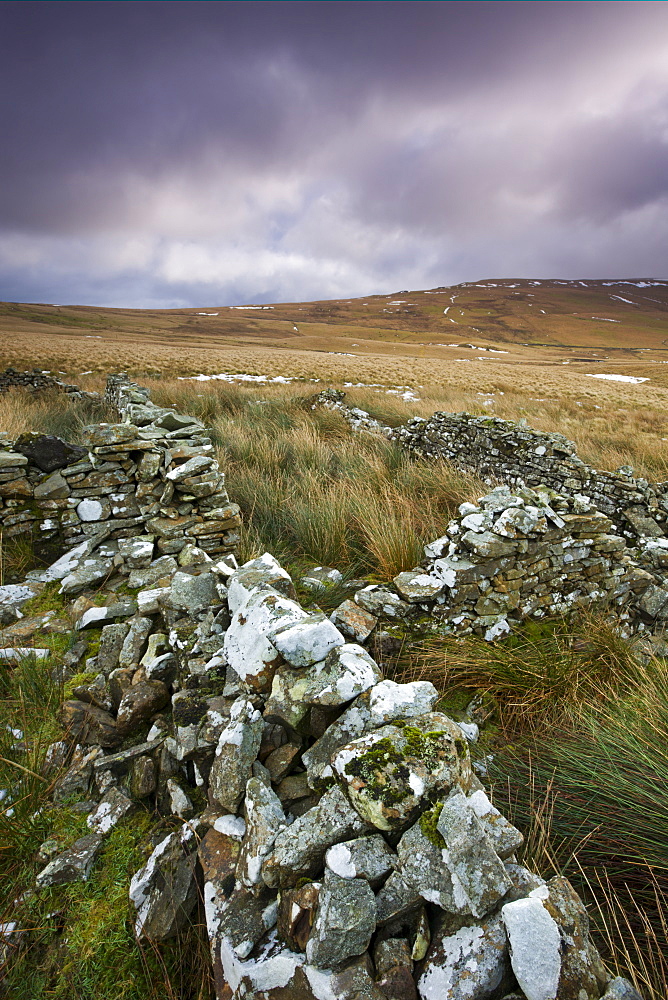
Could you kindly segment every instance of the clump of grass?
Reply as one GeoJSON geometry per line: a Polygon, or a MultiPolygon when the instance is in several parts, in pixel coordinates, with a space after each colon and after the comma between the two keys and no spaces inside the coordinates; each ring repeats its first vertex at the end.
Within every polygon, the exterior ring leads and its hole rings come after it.
{"type": "Polygon", "coordinates": [[[33,431],[58,436],[72,443],[79,443],[82,429],[87,425],[104,421],[115,422],[118,418],[116,412],[104,403],[86,399],[73,399],[68,394],[52,389],[34,392],[18,388],[0,395],[0,427],[13,441],[22,433],[33,431]]]}
{"type": "Polygon", "coordinates": [[[403,658],[397,666],[397,679],[429,679],[441,692],[451,694],[456,691],[485,692],[498,705],[501,727],[510,736],[564,719],[564,713],[570,707],[595,698],[614,680],[635,671],[637,664],[633,650],[609,622],[589,615],[583,615],[572,620],[528,621],[503,643],[490,644],[474,636],[461,637],[429,635],[407,646],[403,658]]]}

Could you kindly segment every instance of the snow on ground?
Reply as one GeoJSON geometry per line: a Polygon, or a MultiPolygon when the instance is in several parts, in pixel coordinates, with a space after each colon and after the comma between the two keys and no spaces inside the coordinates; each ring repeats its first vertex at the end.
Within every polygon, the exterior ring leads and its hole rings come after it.
{"type": "MultiPolygon", "coordinates": [[[[217,316],[220,314],[217,312],[197,312],[196,315],[203,316],[217,316]]],[[[238,307],[233,307],[236,308],[238,307]]]]}
{"type": "Polygon", "coordinates": [[[629,300],[618,295],[611,294],[610,297],[612,299],[618,300],[625,303],[630,304],[637,304],[630,300],[629,300]]]}
{"type": "Polygon", "coordinates": [[[593,315],[592,320],[600,321],[617,323],[621,322],[620,320],[595,316],[594,317],[593,315]]]}
{"type": "Polygon", "coordinates": [[[637,377],[618,374],[588,373],[584,373],[587,377],[591,377],[603,380],[622,382],[635,384],[649,381],[649,378],[641,377],[637,377]]]}
{"type": "Polygon", "coordinates": [[[275,308],[273,306],[261,305],[248,305],[244,306],[231,306],[230,309],[255,310],[272,310],[275,308]]]}

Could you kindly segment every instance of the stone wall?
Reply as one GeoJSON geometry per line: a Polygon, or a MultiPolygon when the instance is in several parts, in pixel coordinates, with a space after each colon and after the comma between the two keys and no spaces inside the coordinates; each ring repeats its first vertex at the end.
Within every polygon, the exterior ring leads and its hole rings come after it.
{"type": "Polygon", "coordinates": [[[66,383],[47,372],[37,369],[21,372],[10,366],[6,368],[4,372],[0,373],[0,393],[5,393],[14,388],[21,388],[31,391],[42,391],[48,389],[55,389],[66,393],[73,398],[86,398],[95,400],[100,398],[98,394],[84,391],[78,386],[66,383]]]}
{"type": "MultiPolygon", "coordinates": [[[[536,491],[523,487],[512,490],[508,486],[496,489],[476,503],[461,504],[459,517],[449,523],[446,535],[425,547],[426,560],[420,568],[399,574],[393,582],[400,597],[409,604],[418,605],[455,631],[474,631],[490,640],[509,631],[511,623],[548,614],[564,614],[581,607],[613,609],[620,619],[652,623],[663,620],[662,607],[668,600],[668,592],[662,591],[664,603],[646,600],[646,593],[661,590],[656,578],[636,563],[610,519],[580,499],[560,495],[545,488],[536,491]]],[[[363,607],[370,602],[363,590],[356,597],[363,607]]]]}
{"type": "Polygon", "coordinates": [[[428,680],[402,684],[386,679],[364,645],[353,642],[323,614],[300,607],[290,576],[269,553],[238,568],[230,555],[214,563],[200,552],[189,573],[174,569],[158,601],[137,598],[85,610],[74,624],[80,637],[103,625],[98,648],[60,712],[66,738],[48,748],[56,804],[75,794],[85,801],[90,832],[72,844],[47,841],[49,861],[36,877],[36,890],[87,879],[110,832],[143,806],[155,816],[148,859],[128,882],[136,936],[154,945],[175,936],[203,898],[217,1000],[432,1000],[464,998],[471,1000],[641,1000],[629,983],[608,974],[590,937],[586,909],[565,877],[544,879],[521,864],[522,834],[493,806],[478,775],[486,770],[475,721],[455,721],[438,710],[438,690],[428,680]]]}
{"type": "Polygon", "coordinates": [[[154,536],[159,554],[177,554],[188,542],[213,555],[234,551],[238,542],[239,506],[230,503],[207,430],[197,419],[150,403],[149,393],[121,375],[109,377],[105,398],[118,410],[122,423],[103,423],[83,429],[84,447],[73,446],[47,435],[27,434],[12,442],[4,435],[0,455],[0,521],[5,537],[29,531],[43,539],[51,539],[67,548],[89,540],[89,549],[104,541],[146,534],[154,536]]]}
{"type": "Polygon", "coordinates": [[[400,427],[390,428],[371,418],[369,414],[344,402],[345,393],[328,388],[312,399],[312,406],[321,405],[341,412],[354,429],[380,434],[419,456],[430,459],[442,458],[467,471],[474,472],[490,480],[499,480],[510,485],[547,486],[561,493],[579,495],[612,520],[618,532],[630,540],[665,536],[668,532],[668,483],[651,483],[633,476],[632,468],[626,465],[615,472],[595,470],[577,457],[575,444],[560,434],[536,431],[521,421],[517,423],[490,416],[474,416],[470,414],[437,412],[427,419],[416,416],[400,427]]]}

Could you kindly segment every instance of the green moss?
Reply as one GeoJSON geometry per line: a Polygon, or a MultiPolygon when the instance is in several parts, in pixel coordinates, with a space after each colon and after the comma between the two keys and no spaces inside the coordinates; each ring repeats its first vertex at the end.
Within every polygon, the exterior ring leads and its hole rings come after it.
{"type": "Polygon", "coordinates": [[[75,697],[74,690],[78,686],[90,684],[95,679],[96,675],[94,672],[88,671],[84,671],[76,674],[67,680],[63,689],[63,697],[65,700],[70,699],[75,697]]]}
{"type": "Polygon", "coordinates": [[[438,830],[437,825],[443,806],[443,802],[438,802],[430,809],[424,812],[420,818],[419,822],[420,828],[425,837],[433,844],[441,850],[446,846],[444,839],[438,830]]]}
{"type": "Polygon", "coordinates": [[[58,593],[60,586],[60,580],[52,583],[47,584],[42,591],[24,604],[21,609],[23,615],[29,617],[45,613],[52,610],[61,613],[65,610],[67,603],[65,596],[58,593]]]}
{"type": "Polygon", "coordinates": [[[429,770],[433,770],[443,761],[443,742],[444,732],[436,731],[424,733],[414,726],[405,725],[403,730],[406,754],[419,760],[426,765],[429,770]]]}
{"type": "Polygon", "coordinates": [[[376,742],[370,750],[351,760],[345,767],[345,773],[363,780],[366,790],[372,797],[387,807],[403,800],[411,793],[407,783],[410,772],[405,763],[405,755],[398,750],[389,738],[385,737],[376,742]]]}

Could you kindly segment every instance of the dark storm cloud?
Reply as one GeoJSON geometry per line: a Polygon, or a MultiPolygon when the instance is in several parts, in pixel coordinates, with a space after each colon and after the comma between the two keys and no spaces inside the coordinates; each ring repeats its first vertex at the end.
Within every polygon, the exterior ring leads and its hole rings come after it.
{"type": "Polygon", "coordinates": [[[0,137],[0,297],[141,305],[325,297],[510,274],[566,276],[667,273],[668,7],[662,3],[53,3],[0,3],[0,137]]]}

